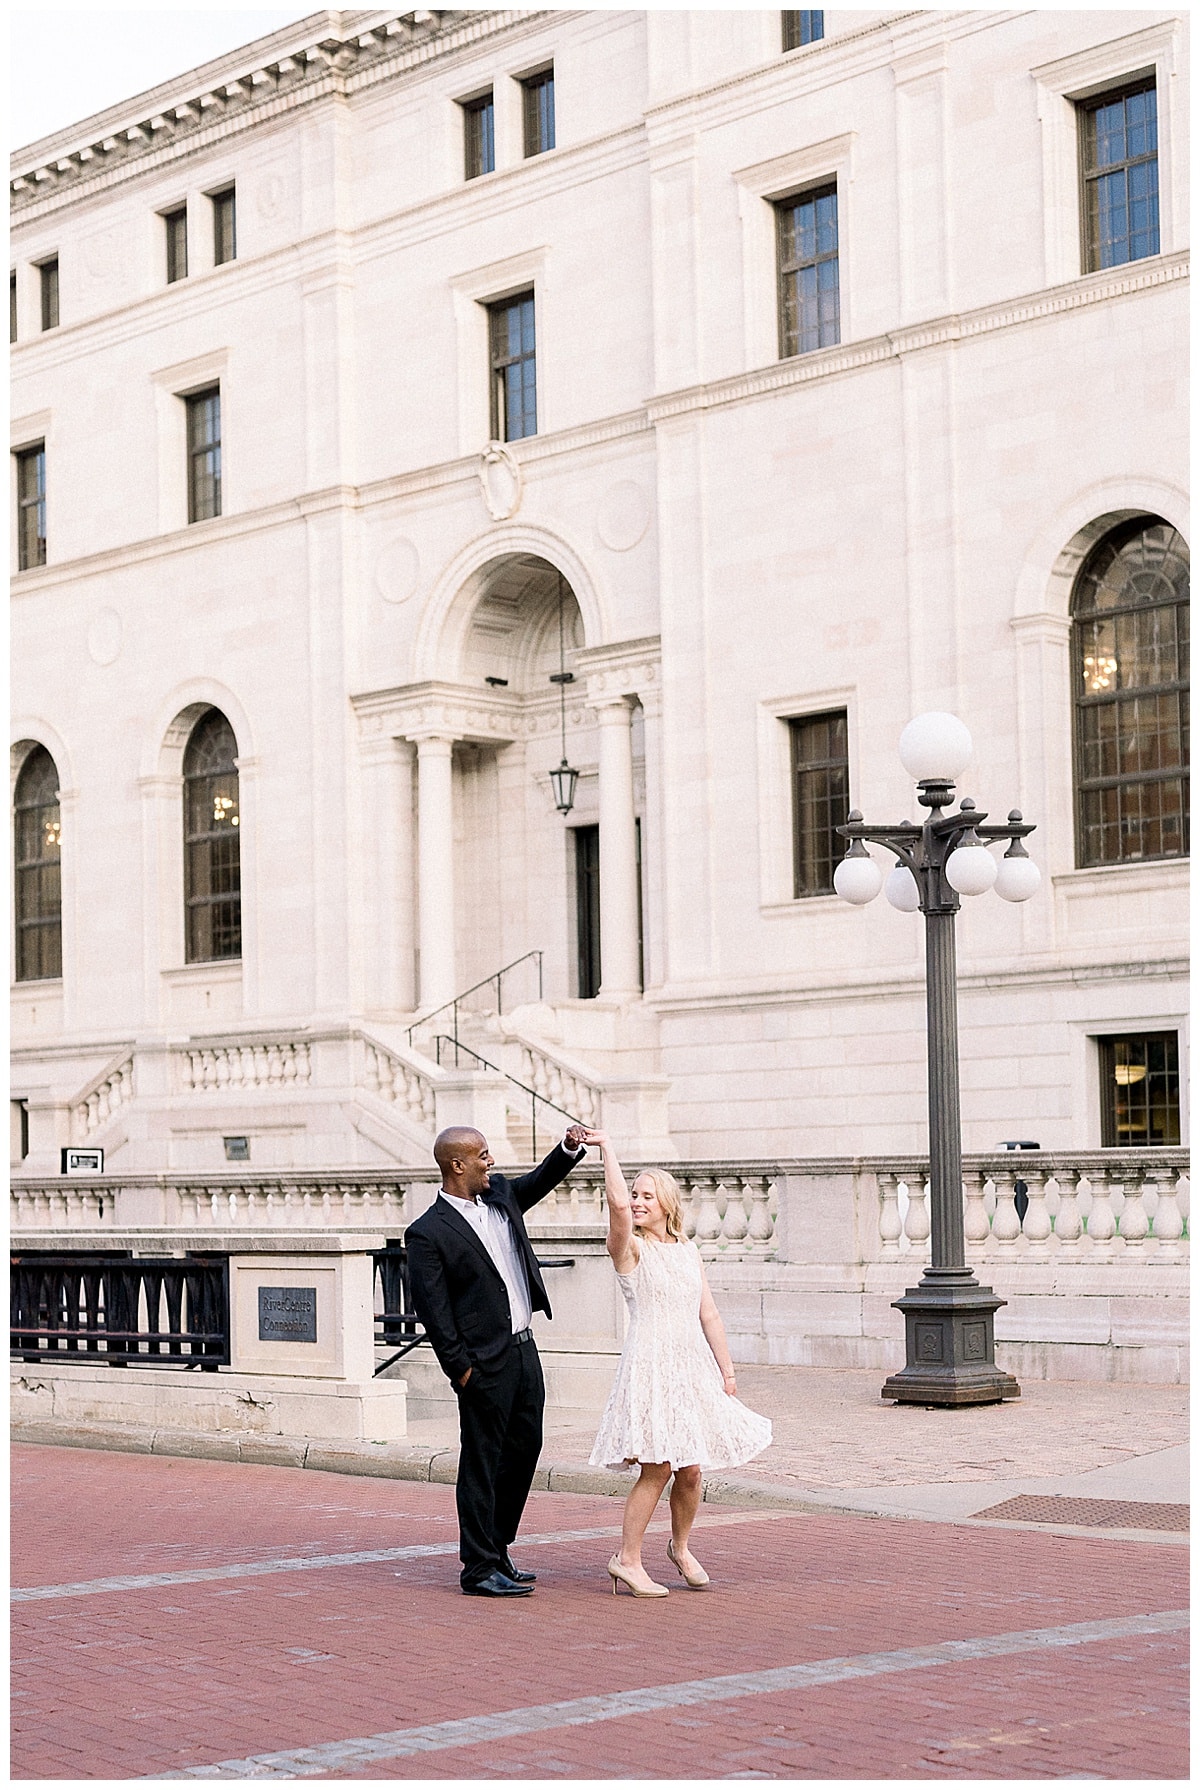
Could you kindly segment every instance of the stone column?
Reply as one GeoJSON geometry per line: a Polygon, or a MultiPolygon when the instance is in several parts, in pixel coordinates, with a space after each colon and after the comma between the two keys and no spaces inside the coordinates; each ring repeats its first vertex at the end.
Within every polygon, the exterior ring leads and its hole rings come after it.
{"type": "Polygon", "coordinates": [[[454,841],[452,795],[452,738],[442,734],[417,738],[418,792],[418,891],[420,968],[419,983],[419,1006],[426,1012],[452,999],[457,991],[455,974],[454,841]]]}
{"type": "Polygon", "coordinates": [[[640,993],[637,932],[638,898],[630,699],[624,696],[595,705],[599,727],[599,799],[601,948],[601,996],[631,997],[640,993]]]}

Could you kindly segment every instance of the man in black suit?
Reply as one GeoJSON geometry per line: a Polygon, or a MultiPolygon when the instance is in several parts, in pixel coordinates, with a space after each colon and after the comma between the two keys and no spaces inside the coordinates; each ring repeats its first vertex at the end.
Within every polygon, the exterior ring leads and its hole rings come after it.
{"type": "Polygon", "coordinates": [[[516,1569],[508,1553],[522,1515],[542,1444],[544,1380],[530,1325],[534,1309],[553,1315],[522,1215],[563,1180],[585,1152],[584,1127],[574,1125],[539,1166],[514,1181],[490,1172],[494,1162],[482,1133],[460,1126],[440,1132],[433,1149],[443,1185],[431,1208],[406,1229],[411,1299],[444,1372],[454,1385],[459,1406],[460,1452],[456,1492],[460,1532],[461,1586],[467,1595],[495,1597],[529,1595],[536,1575],[516,1569]]]}

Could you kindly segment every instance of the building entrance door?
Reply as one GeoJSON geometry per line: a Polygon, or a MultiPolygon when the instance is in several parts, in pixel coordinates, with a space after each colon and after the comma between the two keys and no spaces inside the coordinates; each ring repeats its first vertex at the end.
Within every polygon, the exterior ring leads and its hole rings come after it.
{"type": "Polygon", "coordinates": [[[592,999],[599,993],[601,979],[599,848],[599,826],[591,825],[575,827],[575,889],[577,956],[577,993],[579,998],[592,999]]]}

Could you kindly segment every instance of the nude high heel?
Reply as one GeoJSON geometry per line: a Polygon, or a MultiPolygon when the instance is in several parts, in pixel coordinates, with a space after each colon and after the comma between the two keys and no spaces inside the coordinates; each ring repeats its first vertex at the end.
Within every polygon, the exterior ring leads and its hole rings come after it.
{"type": "Polygon", "coordinates": [[[696,1562],[696,1570],[690,1575],[676,1555],[672,1538],[667,1541],[667,1555],[685,1581],[689,1589],[701,1589],[710,1584],[710,1576],[696,1562]]]}
{"type": "Polygon", "coordinates": [[[646,1586],[639,1585],[630,1574],[630,1570],[621,1565],[618,1554],[614,1554],[608,1563],[607,1569],[611,1577],[613,1595],[617,1595],[618,1583],[624,1584],[635,1597],[660,1598],[670,1595],[668,1588],[649,1580],[646,1586]]]}

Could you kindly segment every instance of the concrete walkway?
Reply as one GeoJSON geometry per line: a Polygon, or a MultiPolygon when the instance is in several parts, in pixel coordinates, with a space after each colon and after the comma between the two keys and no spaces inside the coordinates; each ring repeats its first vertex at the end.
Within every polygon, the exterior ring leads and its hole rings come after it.
{"type": "MultiPolygon", "coordinates": [[[[740,1398],[772,1419],[776,1438],[766,1454],[736,1471],[709,1474],[705,1482],[707,1502],[831,1511],[938,1521],[1049,1527],[1068,1533],[1095,1533],[1095,1514],[1046,1509],[1033,1520],[1022,1509],[996,1520],[979,1514],[1021,1497],[1082,1499],[1177,1507],[1188,1504],[1187,1386],[1026,1381],[1020,1401],[951,1411],[899,1406],[880,1400],[881,1373],[872,1371],[740,1366],[740,1398]]],[[[413,1423],[403,1444],[325,1443],[246,1430],[209,1436],[98,1425],[16,1424],[13,1440],[294,1466],[387,1478],[452,1482],[458,1449],[455,1413],[449,1406],[445,1416],[413,1423]]],[[[551,1409],[547,1414],[546,1439],[536,1486],[548,1490],[623,1497],[630,1478],[587,1464],[597,1424],[593,1414],[551,1409]]],[[[1158,1526],[1144,1508],[1106,1525],[1113,1534],[1177,1544],[1187,1535],[1158,1526]]]]}

